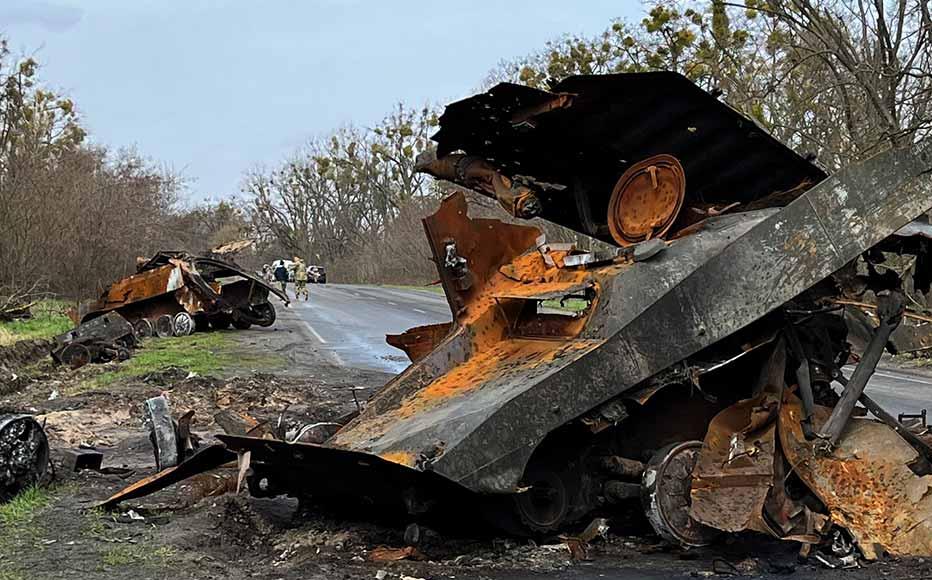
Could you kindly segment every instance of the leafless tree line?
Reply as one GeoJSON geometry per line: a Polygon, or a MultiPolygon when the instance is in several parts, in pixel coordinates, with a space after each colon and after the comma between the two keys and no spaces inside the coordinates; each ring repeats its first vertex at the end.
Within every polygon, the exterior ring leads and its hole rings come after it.
{"type": "Polygon", "coordinates": [[[36,62],[30,58],[14,58],[0,39],[0,296],[17,296],[28,290],[30,295],[47,292],[75,298],[91,296],[110,281],[133,271],[136,258],[190,237],[191,228],[181,228],[181,215],[175,208],[180,185],[174,176],[128,150],[115,151],[88,145],[73,102],[43,87],[36,62]]]}

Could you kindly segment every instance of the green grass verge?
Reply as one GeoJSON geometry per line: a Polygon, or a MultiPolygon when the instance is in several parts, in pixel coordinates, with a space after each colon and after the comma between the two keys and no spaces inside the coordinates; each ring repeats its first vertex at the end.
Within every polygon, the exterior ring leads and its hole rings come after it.
{"type": "Polygon", "coordinates": [[[172,561],[177,555],[177,550],[170,546],[163,546],[153,550],[148,543],[142,544],[125,544],[117,545],[108,549],[101,554],[101,562],[104,568],[120,568],[132,566],[137,567],[142,566],[152,569],[168,568],[172,561]]]}
{"type": "Polygon", "coordinates": [[[587,308],[589,303],[585,300],[574,298],[569,298],[562,302],[559,300],[546,300],[542,302],[543,307],[574,312],[579,312],[583,311],[587,308]]]}
{"type": "Polygon", "coordinates": [[[7,503],[0,505],[0,553],[7,557],[0,558],[0,580],[24,580],[31,577],[13,557],[28,550],[35,551],[44,548],[39,541],[44,531],[41,521],[36,521],[37,515],[53,500],[53,493],[49,488],[31,487],[21,492],[7,503]]]}
{"type": "Polygon", "coordinates": [[[7,503],[0,505],[0,529],[23,526],[30,524],[38,511],[50,503],[52,496],[51,492],[46,488],[36,487],[28,487],[7,503]]]}
{"type": "Polygon", "coordinates": [[[184,337],[156,338],[146,340],[130,359],[114,370],[107,371],[89,380],[96,386],[105,386],[122,378],[145,375],[172,367],[178,367],[199,374],[207,374],[218,371],[236,361],[232,348],[234,343],[229,334],[221,332],[206,332],[184,337]]]}
{"type": "Polygon", "coordinates": [[[121,379],[146,375],[173,367],[177,367],[201,375],[208,375],[231,369],[240,370],[267,369],[283,364],[283,360],[279,355],[247,351],[239,347],[234,337],[236,331],[214,331],[196,333],[187,337],[160,338],[147,339],[131,358],[112,370],[108,370],[85,381],[69,394],[107,386],[121,379]]]}
{"type": "Polygon", "coordinates": [[[57,300],[45,300],[34,306],[31,310],[33,317],[29,319],[6,322],[0,322],[0,346],[8,345],[22,340],[39,339],[47,339],[63,333],[73,328],[74,324],[65,314],[69,303],[57,300]]]}
{"type": "Polygon", "coordinates": [[[438,284],[426,286],[416,285],[404,285],[382,284],[378,284],[374,286],[385,288],[390,288],[406,290],[413,290],[433,293],[442,295],[444,292],[442,286],[438,284]]]}

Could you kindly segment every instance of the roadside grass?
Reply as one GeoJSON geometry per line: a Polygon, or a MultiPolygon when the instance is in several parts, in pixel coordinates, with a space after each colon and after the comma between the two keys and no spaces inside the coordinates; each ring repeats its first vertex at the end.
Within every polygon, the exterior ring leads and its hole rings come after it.
{"type": "Polygon", "coordinates": [[[442,286],[438,284],[432,285],[406,285],[384,284],[375,284],[376,287],[400,289],[405,290],[411,290],[427,292],[440,295],[444,294],[442,286]]]}
{"type": "Polygon", "coordinates": [[[560,300],[546,300],[542,302],[542,307],[575,312],[580,312],[585,310],[589,304],[586,300],[575,298],[570,298],[561,302],[560,300]]]}
{"type": "Polygon", "coordinates": [[[11,559],[14,555],[29,550],[34,551],[44,549],[39,540],[45,531],[41,521],[37,521],[37,517],[42,510],[50,504],[53,498],[53,491],[48,488],[30,487],[20,493],[5,504],[0,505],[0,557],[0,570],[0,580],[24,580],[30,576],[21,564],[11,559]]]}
{"type": "Polygon", "coordinates": [[[6,322],[0,322],[0,346],[6,346],[22,340],[47,339],[63,333],[73,328],[74,323],[64,314],[70,304],[60,300],[44,300],[31,309],[33,316],[29,319],[6,322]]]}
{"type": "Polygon", "coordinates": [[[150,568],[161,568],[169,566],[177,557],[178,550],[172,546],[167,545],[152,549],[153,538],[147,533],[147,540],[131,544],[120,543],[119,532],[112,532],[106,521],[113,517],[102,509],[92,509],[85,512],[85,524],[83,528],[83,533],[88,539],[114,545],[100,552],[100,568],[120,568],[130,566],[144,566],[150,568]]]}
{"type": "Polygon", "coordinates": [[[52,498],[51,492],[46,488],[32,486],[24,490],[8,502],[0,505],[0,529],[6,529],[30,524],[38,511],[48,505],[52,498]]]}
{"type": "Polygon", "coordinates": [[[170,367],[178,367],[200,375],[213,373],[237,361],[233,351],[234,342],[230,336],[221,332],[205,332],[183,337],[159,338],[147,339],[128,361],[121,364],[118,369],[106,371],[86,381],[93,387],[102,387],[124,378],[145,375],[160,371],[170,367]]]}
{"type": "Polygon", "coordinates": [[[146,339],[129,360],[84,381],[65,391],[70,395],[108,386],[122,379],[147,375],[175,367],[201,375],[209,375],[233,368],[238,369],[268,369],[284,363],[280,355],[254,352],[241,348],[234,338],[235,331],[211,331],[180,337],[146,339]]]}

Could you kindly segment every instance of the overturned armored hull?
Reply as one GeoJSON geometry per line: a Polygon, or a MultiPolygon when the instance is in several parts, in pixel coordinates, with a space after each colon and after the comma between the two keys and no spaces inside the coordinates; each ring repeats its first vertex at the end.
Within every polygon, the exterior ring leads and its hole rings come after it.
{"type": "Polygon", "coordinates": [[[863,391],[882,351],[904,318],[922,316],[908,310],[902,281],[884,262],[892,256],[910,256],[927,265],[927,241],[911,223],[932,208],[932,147],[889,151],[829,177],[732,110],[672,72],[568,79],[549,93],[508,84],[448,107],[436,137],[439,157],[424,160],[423,170],[494,198],[517,218],[538,216],[614,244],[615,249],[594,252],[544,240],[537,228],[469,217],[463,193],[450,196],[424,224],[454,320],[448,324],[416,328],[389,341],[409,353],[413,363],[321,444],[242,436],[219,436],[227,448],[249,458],[249,489],[254,495],[351,496],[421,514],[450,502],[473,501],[495,525],[517,534],[550,533],[617,504],[641,501],[653,527],[664,539],[687,545],[708,544],[718,533],[754,530],[812,545],[836,527],[846,529],[866,554],[932,554],[932,453],[926,439],[879,408],[863,391]],[[850,309],[857,309],[868,339],[854,352],[849,339],[850,309]],[[843,366],[858,361],[849,378],[843,366]]]}
{"type": "Polygon", "coordinates": [[[270,326],[275,322],[275,310],[269,299],[270,294],[276,295],[287,304],[289,300],[286,294],[219,255],[194,256],[181,252],[162,251],[138,264],[137,273],[112,283],[96,301],[82,304],[75,317],[77,324],[85,323],[110,312],[117,312],[132,324],[138,337],[187,335],[198,329],[235,327],[245,329],[253,325],[270,326]]]}

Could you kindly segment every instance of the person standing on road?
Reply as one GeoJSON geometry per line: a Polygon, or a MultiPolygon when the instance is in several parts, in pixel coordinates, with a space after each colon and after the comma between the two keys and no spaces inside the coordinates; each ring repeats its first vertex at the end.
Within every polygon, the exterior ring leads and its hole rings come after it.
{"type": "Polygon", "coordinates": [[[305,301],[309,301],[309,294],[307,285],[308,279],[307,270],[303,261],[301,258],[296,256],[294,259],[295,298],[298,301],[303,293],[305,301]]]}
{"type": "Polygon", "coordinates": [[[274,279],[280,284],[282,292],[287,294],[287,284],[289,277],[288,270],[283,259],[279,259],[275,264],[274,269],[274,279]]]}

